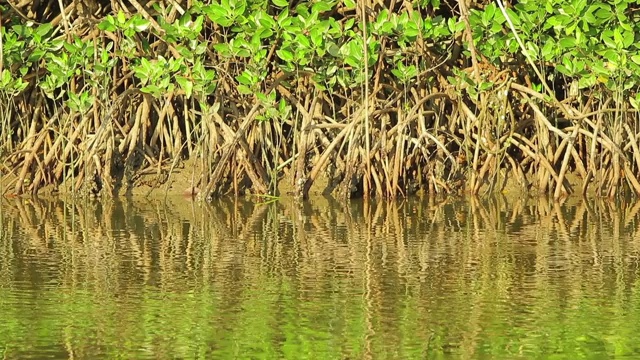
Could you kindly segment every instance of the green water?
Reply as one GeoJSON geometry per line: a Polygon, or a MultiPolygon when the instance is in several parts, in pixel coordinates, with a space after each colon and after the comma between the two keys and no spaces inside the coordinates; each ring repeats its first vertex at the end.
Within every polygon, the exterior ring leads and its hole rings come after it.
{"type": "Polygon", "coordinates": [[[0,358],[5,359],[194,359],[579,359],[640,358],[640,217],[638,204],[613,204],[605,201],[573,199],[561,205],[541,199],[473,201],[469,200],[413,200],[393,203],[333,202],[320,197],[301,207],[289,201],[266,205],[244,201],[200,205],[181,199],[110,202],[59,202],[28,200],[2,200],[0,217],[0,358]]]}

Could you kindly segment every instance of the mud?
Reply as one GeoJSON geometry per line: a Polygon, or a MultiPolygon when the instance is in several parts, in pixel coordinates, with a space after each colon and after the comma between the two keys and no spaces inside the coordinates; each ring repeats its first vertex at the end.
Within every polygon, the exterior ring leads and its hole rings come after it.
{"type": "MultiPolygon", "coordinates": [[[[121,176],[120,184],[114,187],[113,197],[149,197],[153,198],[164,197],[192,199],[201,199],[201,185],[198,180],[200,168],[189,161],[186,161],[170,171],[155,173],[149,172],[136,174],[132,180],[126,180],[121,176]]],[[[479,195],[501,194],[508,199],[515,199],[525,197],[547,196],[547,193],[540,193],[536,187],[532,185],[534,179],[527,179],[527,184],[523,184],[512,177],[507,176],[491,186],[489,180],[485,181],[479,195]]],[[[83,197],[111,197],[104,191],[95,191],[99,186],[95,183],[85,183],[80,190],[68,182],[58,186],[49,185],[38,190],[38,197],[62,196],[83,197]]],[[[294,190],[294,181],[290,170],[282,176],[278,181],[276,196],[285,197],[293,196],[294,190]]],[[[328,177],[320,176],[313,185],[310,191],[309,196],[331,195],[333,189],[330,185],[328,177]]],[[[0,193],[11,198],[17,176],[12,173],[0,175],[0,193]]],[[[582,196],[583,179],[569,172],[566,177],[572,188],[572,196],[582,196]]],[[[597,186],[592,181],[585,195],[590,197],[597,196],[597,186]]],[[[232,197],[236,195],[251,195],[251,189],[239,189],[238,194],[230,193],[232,197]]],[[[416,195],[430,195],[421,189],[416,195]]],[[[460,189],[457,195],[464,195],[464,189],[460,189]]]]}

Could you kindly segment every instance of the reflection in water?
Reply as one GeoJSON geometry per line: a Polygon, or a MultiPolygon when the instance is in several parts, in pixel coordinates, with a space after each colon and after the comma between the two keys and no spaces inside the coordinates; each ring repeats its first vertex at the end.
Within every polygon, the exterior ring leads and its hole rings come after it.
{"type": "Polygon", "coordinates": [[[264,205],[243,201],[222,201],[211,206],[194,204],[183,200],[118,202],[43,202],[31,200],[3,200],[0,212],[0,351],[1,358],[314,358],[376,359],[501,358],[578,358],[634,357],[640,355],[640,292],[638,272],[640,206],[574,199],[562,206],[542,199],[507,202],[498,199],[482,202],[471,200],[338,203],[320,197],[301,206],[285,200],[278,204],[264,205]]]}

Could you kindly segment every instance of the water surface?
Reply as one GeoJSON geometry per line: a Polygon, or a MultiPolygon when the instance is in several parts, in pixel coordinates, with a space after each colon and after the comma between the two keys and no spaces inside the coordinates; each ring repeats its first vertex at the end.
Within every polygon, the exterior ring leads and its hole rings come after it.
{"type": "Polygon", "coordinates": [[[640,249],[640,205],[573,199],[558,205],[543,199],[446,200],[416,199],[399,202],[338,202],[317,198],[302,206],[286,200],[269,205],[243,199],[202,205],[182,199],[99,202],[77,201],[2,200],[0,211],[0,357],[8,359],[85,359],[108,358],[139,359],[231,359],[599,359],[640,357],[640,286],[638,272],[640,249]]]}

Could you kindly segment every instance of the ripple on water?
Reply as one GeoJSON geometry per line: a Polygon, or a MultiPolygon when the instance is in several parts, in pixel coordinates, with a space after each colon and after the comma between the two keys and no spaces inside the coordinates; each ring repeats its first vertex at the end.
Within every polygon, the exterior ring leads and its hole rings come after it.
{"type": "MultiPolygon", "coordinates": [[[[552,355],[562,358],[606,357],[612,354],[631,356],[639,354],[640,314],[637,262],[640,246],[632,225],[637,215],[627,214],[632,220],[617,227],[601,219],[614,219],[606,207],[582,209],[585,205],[516,204],[465,202],[423,204],[413,200],[406,203],[358,203],[352,206],[306,204],[302,209],[282,203],[267,208],[248,203],[203,207],[194,212],[192,207],[115,203],[97,210],[64,203],[64,209],[77,207],[73,228],[65,218],[42,218],[33,225],[9,217],[2,222],[11,228],[13,236],[0,238],[0,344],[7,344],[8,358],[191,358],[197,355],[206,358],[262,357],[267,358],[546,358],[552,355]]],[[[56,214],[57,204],[40,213],[56,214]]]]}

